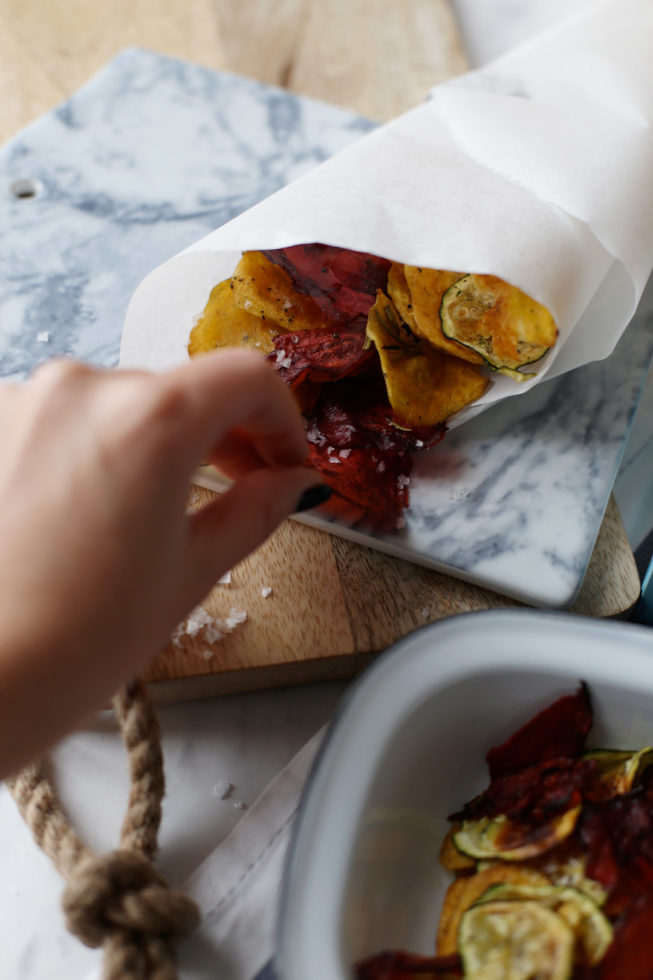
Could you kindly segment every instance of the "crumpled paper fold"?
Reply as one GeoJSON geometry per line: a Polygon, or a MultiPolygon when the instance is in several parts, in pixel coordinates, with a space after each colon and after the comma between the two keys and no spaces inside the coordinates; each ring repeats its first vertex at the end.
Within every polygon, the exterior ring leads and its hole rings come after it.
{"type": "Polygon", "coordinates": [[[653,264],[653,4],[650,0],[611,0],[597,4],[488,65],[432,90],[430,100],[374,131],[168,261],[144,280],[131,301],[124,328],[120,363],[160,369],[185,361],[187,337],[214,284],[230,275],[242,250],[279,247],[315,241],[373,253],[412,265],[494,274],[516,285],[550,309],[560,329],[557,345],[538,365],[536,378],[520,384],[497,374],[485,396],[450,420],[452,428],[501,398],[518,394],[536,383],[610,354],[633,314],[653,264]]]}

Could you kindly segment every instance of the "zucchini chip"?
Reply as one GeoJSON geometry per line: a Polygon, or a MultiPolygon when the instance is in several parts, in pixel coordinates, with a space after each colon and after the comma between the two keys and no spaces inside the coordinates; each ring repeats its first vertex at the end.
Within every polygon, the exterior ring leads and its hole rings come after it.
{"type": "Polygon", "coordinates": [[[630,792],[639,782],[644,772],[653,762],[653,748],[646,747],[636,752],[609,750],[595,750],[585,753],[583,758],[594,760],[597,767],[597,783],[588,795],[588,799],[595,801],[611,799],[615,796],[630,792]]]}
{"type": "Polygon", "coordinates": [[[450,884],[444,899],[436,939],[436,951],[438,955],[451,955],[458,951],[458,931],[463,914],[484,896],[494,891],[493,886],[509,884],[513,885],[550,886],[550,880],[542,873],[524,864],[512,864],[505,862],[498,862],[491,867],[472,875],[458,878],[450,884]]]}
{"type": "Polygon", "coordinates": [[[440,313],[442,329],[445,336],[481,356],[491,368],[518,381],[527,380],[535,375],[520,373],[520,368],[540,360],[555,343],[557,336],[556,324],[546,308],[515,287],[494,276],[469,274],[461,277],[447,289],[442,298],[440,313]]]}
{"type": "Polygon", "coordinates": [[[514,820],[502,815],[492,818],[485,817],[463,822],[462,828],[454,835],[454,842],[457,848],[465,854],[481,859],[493,858],[508,861],[522,861],[544,854],[569,836],[574,829],[582,808],[580,804],[545,823],[534,826],[514,820]]]}
{"type": "Polygon", "coordinates": [[[473,907],[462,916],[459,934],[459,947],[466,980],[568,980],[573,974],[574,933],[568,923],[554,911],[534,901],[490,901],[473,907]]]}
{"type": "Polygon", "coordinates": [[[480,904],[490,901],[535,901],[551,909],[563,918],[571,928],[575,939],[575,960],[582,965],[590,967],[594,966],[602,960],[613,939],[613,927],[593,900],[579,890],[569,887],[558,887],[550,885],[535,885],[524,883],[507,882],[494,885],[479,899],[480,904]]]}
{"type": "Polygon", "coordinates": [[[416,333],[427,340],[438,349],[474,364],[484,364],[484,358],[478,353],[468,347],[458,343],[456,339],[450,339],[443,333],[440,311],[443,298],[448,289],[463,277],[464,273],[428,269],[405,265],[404,270],[406,282],[410,293],[416,333]]]}

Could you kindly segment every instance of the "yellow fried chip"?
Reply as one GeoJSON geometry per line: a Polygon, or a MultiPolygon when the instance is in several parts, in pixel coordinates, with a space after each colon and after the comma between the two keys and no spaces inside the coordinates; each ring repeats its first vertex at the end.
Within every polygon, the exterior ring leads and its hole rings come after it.
{"type": "Polygon", "coordinates": [[[489,383],[477,367],[447,355],[415,336],[406,324],[402,322],[388,297],[379,290],[376,301],[370,312],[367,325],[367,336],[375,345],[379,354],[389,400],[396,415],[409,426],[433,426],[441,423],[483,394],[489,383]]]}
{"type": "Polygon", "coordinates": [[[318,306],[310,296],[296,291],[288,274],[281,266],[272,262],[260,251],[249,251],[244,253],[234,272],[232,279],[235,305],[242,309],[265,320],[271,320],[285,330],[315,329],[324,326],[324,318],[318,306]]]}
{"type": "Polygon", "coordinates": [[[218,348],[242,346],[268,353],[274,349],[274,338],[280,331],[277,324],[263,320],[237,307],[234,302],[231,280],[224,280],[213,289],[203,312],[190,334],[188,346],[188,353],[191,358],[218,348]]]}
{"type": "Polygon", "coordinates": [[[436,951],[438,955],[451,955],[458,951],[458,932],[462,916],[490,887],[499,883],[510,883],[516,885],[543,886],[551,885],[546,875],[526,865],[511,865],[501,863],[471,876],[459,878],[452,882],[445,895],[436,938],[436,951]]]}
{"type": "Polygon", "coordinates": [[[456,822],[449,830],[443,841],[440,852],[440,862],[445,869],[457,874],[464,874],[476,868],[476,860],[473,858],[460,852],[456,846],[453,838],[456,832],[460,830],[462,825],[456,822]]]}
{"type": "Polygon", "coordinates": [[[403,270],[411,298],[412,308],[417,333],[439,349],[464,360],[477,364],[484,363],[480,354],[447,337],[443,334],[440,312],[443,296],[454,283],[462,277],[463,273],[451,272],[416,267],[406,265],[403,270]]]}
{"type": "Polygon", "coordinates": [[[411,329],[415,333],[419,334],[412,307],[412,299],[405,273],[405,268],[402,264],[394,262],[391,267],[388,274],[387,286],[388,294],[394,305],[400,317],[411,329]]]}
{"type": "Polygon", "coordinates": [[[518,381],[524,380],[534,375],[520,373],[520,368],[540,360],[555,343],[557,336],[557,327],[549,311],[542,305],[517,288],[494,276],[468,274],[461,277],[446,290],[440,305],[440,318],[442,331],[446,337],[462,345],[484,359],[490,367],[518,381]]]}

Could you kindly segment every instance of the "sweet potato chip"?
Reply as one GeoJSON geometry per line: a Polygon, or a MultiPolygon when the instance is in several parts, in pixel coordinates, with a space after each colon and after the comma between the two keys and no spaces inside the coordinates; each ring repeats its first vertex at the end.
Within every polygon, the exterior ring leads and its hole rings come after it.
{"type": "Polygon", "coordinates": [[[265,320],[271,320],[286,330],[293,331],[323,327],[325,323],[324,314],[310,296],[296,290],[289,275],[281,266],[270,261],[261,251],[249,251],[244,253],[234,272],[232,279],[234,302],[240,308],[265,320]]]}
{"type": "Polygon", "coordinates": [[[470,876],[459,878],[451,883],[446,893],[440,917],[436,939],[436,951],[438,955],[450,955],[457,952],[458,930],[462,916],[490,887],[499,883],[508,883],[520,885],[551,885],[550,881],[543,873],[525,865],[511,864],[498,864],[470,876]]]}
{"type": "Polygon", "coordinates": [[[231,280],[225,280],[214,287],[203,312],[191,332],[187,349],[190,357],[219,348],[230,347],[249,347],[264,353],[274,350],[274,339],[280,330],[276,324],[263,320],[236,306],[234,300],[231,280]]]}
{"type": "Polygon", "coordinates": [[[483,359],[479,354],[448,338],[443,334],[440,309],[444,294],[464,273],[428,269],[405,265],[404,271],[407,284],[410,291],[413,312],[417,332],[437,348],[458,358],[477,364],[483,364],[483,359]]]}
{"type": "Polygon", "coordinates": [[[391,265],[388,275],[387,292],[394,305],[401,320],[408,325],[413,332],[419,335],[419,330],[417,326],[413,311],[411,294],[406,278],[404,265],[396,262],[391,265]]]}
{"type": "Polygon", "coordinates": [[[490,383],[477,368],[458,358],[450,357],[414,335],[406,323],[402,322],[390,300],[383,292],[379,291],[376,301],[370,312],[367,325],[367,336],[376,346],[380,359],[390,403],[397,417],[409,426],[434,426],[440,424],[482,395],[490,383]]]}

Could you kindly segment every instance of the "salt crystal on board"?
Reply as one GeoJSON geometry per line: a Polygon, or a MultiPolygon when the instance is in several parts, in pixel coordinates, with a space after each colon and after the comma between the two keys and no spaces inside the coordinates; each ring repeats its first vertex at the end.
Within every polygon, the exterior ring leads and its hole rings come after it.
{"type": "Polygon", "coordinates": [[[226,780],[219,780],[217,784],[213,787],[212,794],[215,797],[222,800],[227,799],[232,793],[235,785],[226,780]]]}
{"type": "Polygon", "coordinates": [[[204,628],[213,624],[213,618],[202,606],[198,606],[190,613],[185,622],[185,632],[192,637],[196,636],[204,628]]]}
{"type": "Polygon", "coordinates": [[[264,586],[261,590],[261,594],[263,598],[265,598],[269,597],[272,593],[272,587],[268,586],[264,586]]]}

